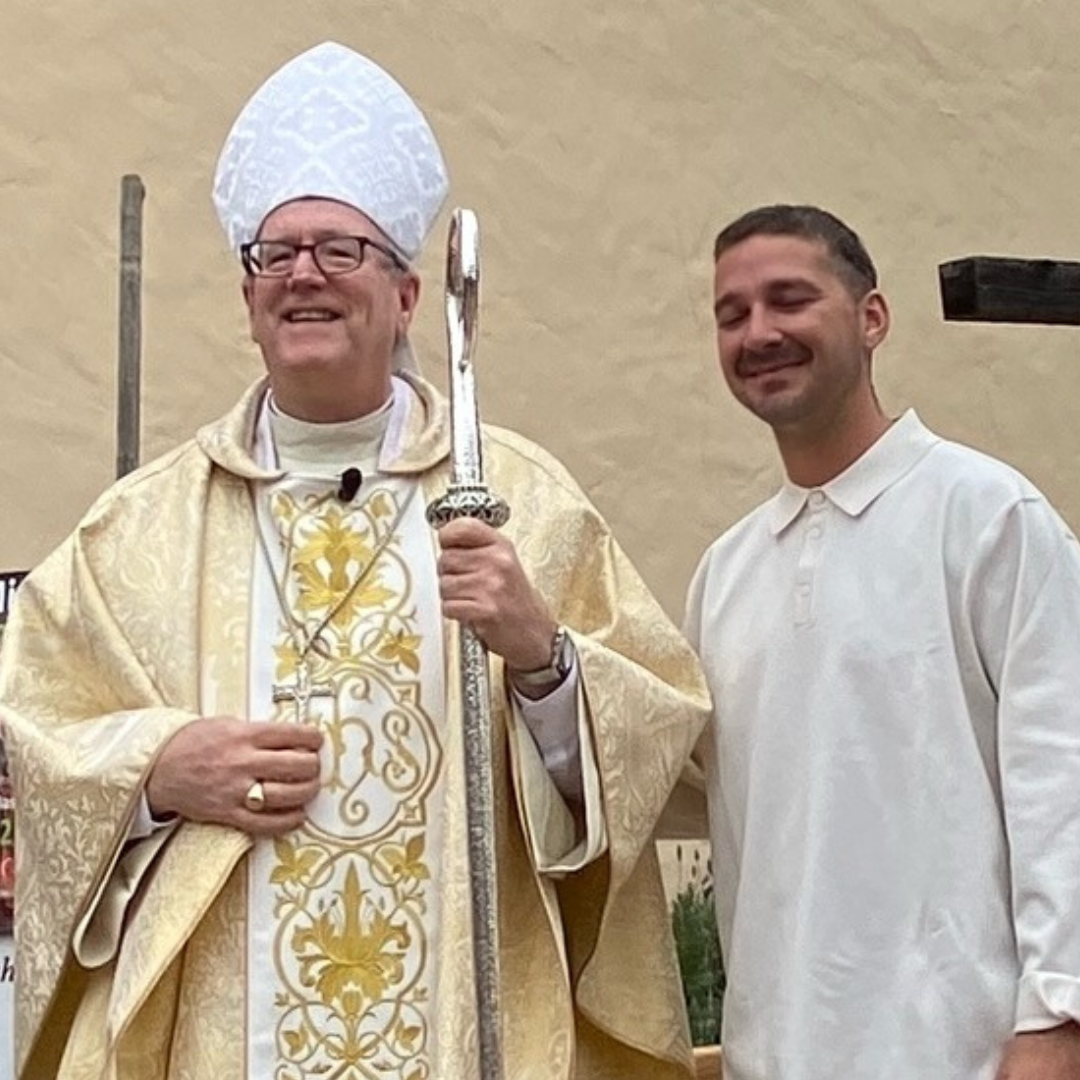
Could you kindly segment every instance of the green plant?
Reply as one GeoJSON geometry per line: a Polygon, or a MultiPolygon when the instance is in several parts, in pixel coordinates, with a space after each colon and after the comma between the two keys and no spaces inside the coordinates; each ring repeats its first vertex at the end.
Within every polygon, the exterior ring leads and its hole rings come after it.
{"type": "MultiPolygon", "coordinates": [[[[671,910],[672,924],[693,1046],[719,1044],[725,981],[710,874],[701,870],[700,852],[695,851],[688,880],[674,898],[671,910]]],[[[682,851],[680,846],[678,857],[681,867],[682,851]]]]}

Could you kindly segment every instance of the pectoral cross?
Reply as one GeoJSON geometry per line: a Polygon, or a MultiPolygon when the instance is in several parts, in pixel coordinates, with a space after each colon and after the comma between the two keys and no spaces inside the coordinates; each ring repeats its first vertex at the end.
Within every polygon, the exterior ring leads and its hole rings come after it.
{"type": "Polygon", "coordinates": [[[306,663],[300,662],[296,672],[296,681],[290,685],[273,684],[272,689],[272,699],[274,703],[289,701],[293,703],[295,708],[294,721],[299,724],[310,724],[309,706],[313,698],[333,698],[337,694],[332,684],[322,684],[312,683],[306,663]]]}

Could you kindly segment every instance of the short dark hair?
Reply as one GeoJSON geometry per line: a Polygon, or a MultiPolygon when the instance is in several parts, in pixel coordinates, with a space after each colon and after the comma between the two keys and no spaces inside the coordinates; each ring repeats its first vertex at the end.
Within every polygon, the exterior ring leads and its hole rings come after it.
{"type": "Polygon", "coordinates": [[[714,262],[727,250],[755,235],[789,235],[821,242],[826,248],[838,275],[855,297],[860,298],[877,286],[877,270],[861,239],[848,225],[831,213],[816,206],[777,204],[757,208],[745,213],[722,229],[717,236],[714,245],[714,262]]]}

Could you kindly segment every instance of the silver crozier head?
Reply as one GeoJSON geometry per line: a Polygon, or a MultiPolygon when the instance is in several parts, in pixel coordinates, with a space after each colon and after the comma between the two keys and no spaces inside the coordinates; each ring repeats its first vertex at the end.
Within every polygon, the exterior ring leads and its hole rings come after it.
{"type": "Polygon", "coordinates": [[[474,361],[479,301],[479,229],[476,215],[468,209],[458,208],[453,211],[449,230],[446,273],[446,305],[452,429],[452,483],[462,488],[483,485],[478,407],[476,397],[474,361]]]}
{"type": "Polygon", "coordinates": [[[449,351],[451,366],[464,370],[472,365],[477,331],[480,274],[479,257],[479,231],[477,217],[470,209],[456,208],[452,215],[449,231],[446,271],[446,308],[449,351]]]}

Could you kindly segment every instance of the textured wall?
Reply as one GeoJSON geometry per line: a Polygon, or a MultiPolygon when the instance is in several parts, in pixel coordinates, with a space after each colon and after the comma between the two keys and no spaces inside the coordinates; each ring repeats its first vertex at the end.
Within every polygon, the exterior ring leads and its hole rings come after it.
{"type": "MultiPolygon", "coordinates": [[[[402,0],[189,0],[185,4],[6,0],[0,5],[0,408],[0,569],[30,566],[61,538],[113,473],[119,177],[136,171],[147,183],[143,458],[160,452],[227,407],[260,367],[246,336],[238,282],[209,202],[209,176],[235,110],[271,69],[308,45],[333,37],[377,57],[419,98],[440,135],[454,181],[452,201],[478,210],[484,240],[481,380],[485,417],[533,434],[573,469],[674,615],[699,552],[711,537],[770,491],[779,476],[769,436],[727,400],[716,375],[709,312],[709,246],[717,225],[749,206],[770,200],[817,200],[851,219],[876,255],[895,312],[895,332],[877,361],[883,398],[893,411],[914,403],[932,425],[1016,462],[1080,524],[1080,490],[1073,481],[1080,433],[1072,418],[1080,385],[1080,330],[946,325],[940,320],[935,265],[946,258],[983,252],[1080,258],[1080,135],[1078,131],[1080,8],[1071,0],[903,0],[817,0],[503,0],[496,4],[402,0]]],[[[430,371],[442,372],[441,270],[445,223],[439,223],[425,262],[428,277],[419,335],[430,371]]]]}

